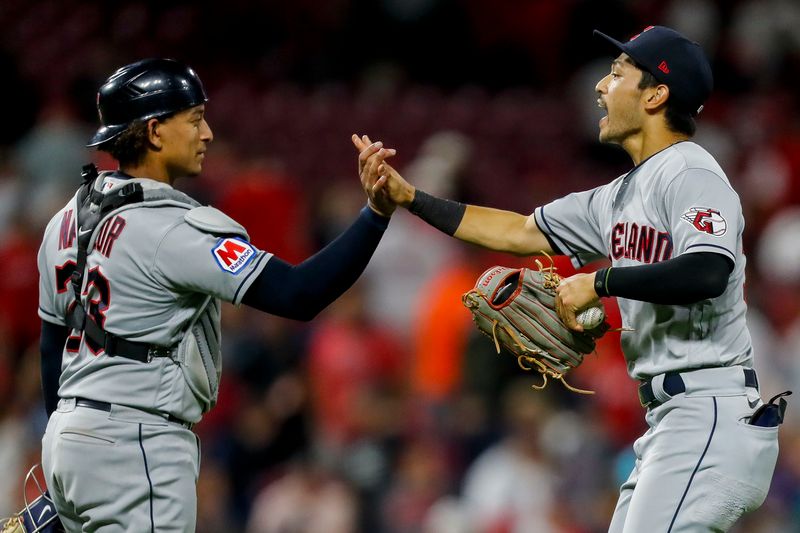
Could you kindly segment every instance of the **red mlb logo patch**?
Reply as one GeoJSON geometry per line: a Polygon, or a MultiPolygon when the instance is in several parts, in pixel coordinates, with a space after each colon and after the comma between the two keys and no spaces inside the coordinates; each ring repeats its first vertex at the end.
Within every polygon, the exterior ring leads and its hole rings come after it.
{"type": "Polygon", "coordinates": [[[233,274],[236,274],[244,268],[257,254],[256,250],[249,242],[236,238],[226,238],[220,240],[212,250],[212,254],[221,269],[233,274]]]}

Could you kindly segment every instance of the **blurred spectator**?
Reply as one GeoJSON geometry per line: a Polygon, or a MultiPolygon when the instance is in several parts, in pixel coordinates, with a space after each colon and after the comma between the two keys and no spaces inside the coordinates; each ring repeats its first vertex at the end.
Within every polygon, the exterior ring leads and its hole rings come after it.
{"type": "Polygon", "coordinates": [[[90,161],[89,149],[85,145],[91,135],[91,130],[75,119],[74,114],[66,102],[52,102],[49,107],[44,109],[41,117],[34,128],[20,142],[17,148],[17,154],[21,171],[33,188],[51,186],[58,190],[74,191],[80,182],[81,167],[90,161]]]}
{"type": "Polygon", "coordinates": [[[366,315],[363,300],[364,283],[357,283],[328,309],[318,320],[309,340],[306,367],[310,385],[315,451],[329,463],[340,465],[343,474],[355,487],[363,504],[359,521],[362,531],[376,530],[378,522],[377,501],[389,478],[395,443],[407,422],[403,416],[405,392],[405,353],[392,331],[375,323],[366,315]]]}
{"type": "Polygon", "coordinates": [[[556,475],[541,449],[540,430],[552,414],[553,408],[544,393],[535,394],[528,383],[519,381],[508,388],[503,399],[503,418],[507,431],[506,436],[476,459],[465,475],[463,490],[464,509],[474,530],[479,533],[519,533],[536,531],[542,533],[558,531],[556,517],[559,511],[555,496],[556,475]]]}
{"type": "MultiPolygon", "coordinates": [[[[411,335],[412,327],[417,327],[419,312],[424,309],[428,294],[421,290],[441,268],[449,266],[457,261],[459,245],[445,235],[416,218],[405,213],[398,213],[391,222],[392,231],[387,233],[365,272],[370,285],[367,300],[369,312],[374,319],[394,328],[403,336],[411,335]]],[[[471,144],[468,138],[454,131],[438,131],[425,139],[416,157],[408,164],[406,172],[417,187],[434,195],[451,198],[458,197],[465,168],[469,163],[471,155],[471,144]]]]}
{"type": "Polygon", "coordinates": [[[333,533],[354,533],[358,531],[356,519],[358,501],[349,486],[313,460],[298,460],[289,465],[287,472],[265,487],[256,498],[246,531],[250,533],[315,533],[323,531],[333,533]]]}
{"type": "Polygon", "coordinates": [[[422,438],[408,442],[400,456],[389,487],[382,503],[382,525],[380,530],[389,533],[414,533],[420,531],[431,506],[444,495],[448,487],[449,476],[446,450],[441,443],[430,439],[422,438]]]}
{"type": "Polygon", "coordinates": [[[38,273],[32,266],[36,264],[39,237],[37,228],[23,214],[23,210],[18,210],[0,241],[0,328],[8,349],[16,361],[29,346],[38,340],[40,325],[37,313],[38,301],[38,273]]]}
{"type": "Polygon", "coordinates": [[[363,285],[358,283],[329,308],[317,322],[309,341],[306,364],[311,386],[312,404],[316,428],[322,445],[334,451],[338,451],[362,437],[364,430],[377,429],[371,426],[375,416],[390,415],[390,413],[372,413],[371,409],[381,406],[365,401],[383,389],[388,392],[399,390],[405,378],[403,368],[405,355],[391,331],[376,325],[364,314],[363,301],[363,285]]]}
{"type": "Polygon", "coordinates": [[[303,224],[307,216],[304,201],[300,194],[301,188],[289,177],[255,164],[233,177],[225,186],[225,191],[217,198],[216,205],[235,220],[247,228],[251,242],[259,248],[267,250],[289,262],[297,263],[310,256],[303,224]]]}

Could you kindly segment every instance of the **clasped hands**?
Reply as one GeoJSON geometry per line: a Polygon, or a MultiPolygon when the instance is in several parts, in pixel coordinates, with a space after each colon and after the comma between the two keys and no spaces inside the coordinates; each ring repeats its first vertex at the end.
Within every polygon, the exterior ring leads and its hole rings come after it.
{"type": "MultiPolygon", "coordinates": [[[[382,142],[372,142],[367,135],[360,136],[353,134],[352,141],[359,154],[358,161],[358,170],[362,185],[369,199],[369,207],[380,215],[388,217],[393,213],[397,206],[408,207],[413,200],[416,189],[403,178],[386,160],[396,154],[396,150],[384,147],[382,142]]],[[[576,315],[582,310],[597,303],[599,299],[594,287],[595,273],[587,274],[580,273],[563,279],[556,291],[556,310],[563,322],[570,328],[576,331],[583,331],[583,326],[577,322],[576,315]]]]}
{"type": "Polygon", "coordinates": [[[359,153],[358,162],[358,170],[363,188],[368,197],[369,207],[378,214],[388,217],[393,213],[397,206],[406,207],[410,204],[414,197],[415,189],[392,167],[385,160],[396,155],[396,150],[384,147],[382,142],[372,142],[367,135],[360,136],[353,134],[351,139],[356,149],[359,153]]]}

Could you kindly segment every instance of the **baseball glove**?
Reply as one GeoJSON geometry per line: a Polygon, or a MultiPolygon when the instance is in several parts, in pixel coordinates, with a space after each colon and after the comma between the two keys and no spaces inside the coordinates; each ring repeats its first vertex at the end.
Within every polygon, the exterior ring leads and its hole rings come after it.
{"type": "Polygon", "coordinates": [[[560,319],[555,309],[555,290],[561,280],[552,264],[546,268],[537,260],[538,270],[526,268],[516,269],[500,266],[491,267],[479,277],[474,288],[463,295],[462,302],[472,312],[473,318],[480,331],[493,339],[497,352],[501,353],[501,347],[515,356],[521,368],[527,371],[536,370],[543,375],[542,385],[532,387],[539,390],[546,386],[550,377],[560,381],[571,391],[587,394],[594,393],[572,387],[564,379],[565,373],[581,364],[585,355],[594,352],[596,340],[610,328],[605,321],[591,330],[579,332],[570,329],[560,319]]]}

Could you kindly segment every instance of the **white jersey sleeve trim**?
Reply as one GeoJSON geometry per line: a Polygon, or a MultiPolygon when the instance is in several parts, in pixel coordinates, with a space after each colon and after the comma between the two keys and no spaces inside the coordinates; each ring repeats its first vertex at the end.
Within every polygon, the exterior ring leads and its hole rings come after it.
{"type": "Polygon", "coordinates": [[[48,322],[53,323],[57,325],[62,326],[66,325],[63,319],[52,314],[39,307],[38,310],[38,314],[41,319],[48,322]]]}
{"type": "Polygon", "coordinates": [[[260,256],[256,260],[256,262],[252,269],[242,281],[235,293],[232,302],[235,305],[240,305],[243,298],[249,288],[265,267],[269,260],[273,255],[272,253],[262,252],[260,256]]]}
{"type": "Polygon", "coordinates": [[[219,235],[237,235],[249,240],[249,236],[245,228],[240,224],[218,209],[208,206],[201,206],[189,210],[184,216],[184,220],[190,225],[204,232],[219,235]]]}
{"type": "Polygon", "coordinates": [[[736,260],[736,255],[725,247],[708,243],[696,243],[689,246],[685,249],[684,253],[713,252],[730,258],[735,264],[736,260]]]}
{"type": "Polygon", "coordinates": [[[561,253],[567,255],[575,268],[581,268],[585,265],[578,255],[567,245],[565,241],[558,237],[554,232],[548,222],[544,214],[544,206],[541,206],[534,210],[534,218],[540,230],[548,237],[549,237],[558,248],[561,253]]]}

